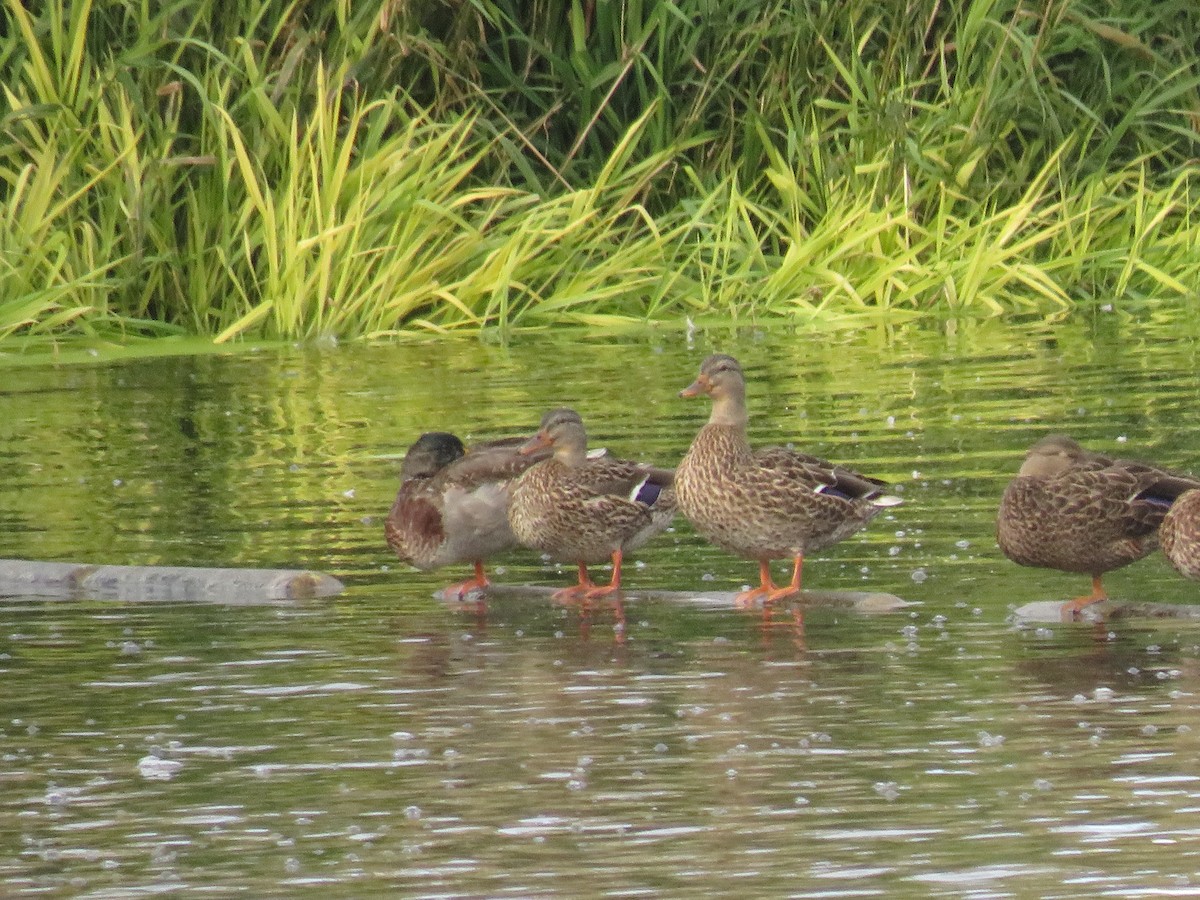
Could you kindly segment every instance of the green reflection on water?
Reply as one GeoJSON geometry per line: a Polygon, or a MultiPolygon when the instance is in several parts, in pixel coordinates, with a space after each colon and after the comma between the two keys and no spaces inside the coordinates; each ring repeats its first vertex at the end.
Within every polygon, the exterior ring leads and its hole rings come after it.
{"type": "MultiPolygon", "coordinates": [[[[306,566],[343,576],[351,587],[338,600],[285,609],[23,602],[2,603],[0,730],[7,770],[0,830],[2,892],[184,889],[187,885],[291,895],[329,879],[347,893],[577,895],[584,877],[590,893],[910,891],[960,895],[975,885],[1032,896],[1072,883],[1114,890],[1177,888],[1195,872],[1193,811],[1200,795],[1195,720],[1200,630],[1187,623],[1133,623],[1044,629],[1012,627],[1011,606],[1081,591],[1077,577],[1013,566],[993,546],[995,503],[1027,444],[1047,430],[1065,430],[1094,446],[1195,469],[1193,411],[1199,391],[1195,335],[1105,317],[1061,326],[988,324],[817,335],[793,332],[649,333],[607,337],[310,349],[7,368],[0,386],[0,556],[138,564],[306,566]],[[810,587],[887,590],[923,604],[910,613],[874,618],[814,611],[802,635],[737,613],[632,602],[623,644],[603,608],[588,617],[541,602],[502,600],[480,618],[431,600],[432,590],[460,572],[412,573],[389,555],[381,536],[401,452],[419,431],[448,427],[472,441],[529,430],[545,408],[569,402],[587,419],[594,444],[668,465],[678,460],[708,409],[676,398],[711,349],[735,353],[749,372],[752,440],[795,444],[897,482],[907,503],[805,568],[810,587]],[[182,765],[159,781],[154,756],[182,765]]],[[[709,548],[683,524],[637,554],[630,586],[735,588],[754,577],[753,566],[709,548]]],[[[1109,576],[1116,596],[1194,603],[1197,590],[1155,557],[1109,576]]],[[[558,584],[570,577],[518,552],[501,561],[504,581],[558,584]]]]}

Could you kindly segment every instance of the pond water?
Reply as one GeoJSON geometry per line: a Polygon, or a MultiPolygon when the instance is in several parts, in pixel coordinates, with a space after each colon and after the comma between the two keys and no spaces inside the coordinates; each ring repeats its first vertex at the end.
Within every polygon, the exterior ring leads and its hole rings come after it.
{"type": "MultiPolygon", "coordinates": [[[[524,338],[507,346],[461,341],[297,349],[71,363],[0,362],[0,557],[134,564],[308,567],[335,573],[348,587],[339,598],[268,607],[0,598],[0,895],[98,897],[157,895],[492,897],[735,895],[1029,897],[1200,895],[1200,624],[1164,618],[1044,626],[1013,621],[1015,606],[1086,592],[1087,578],[1017,567],[993,543],[995,504],[1027,445],[1049,430],[1069,431],[1088,446],[1200,469],[1194,412],[1200,392],[1195,331],[1103,314],[1061,325],[1003,323],[814,334],[779,330],[524,338]],[[588,421],[594,445],[673,465],[707,415],[707,403],[676,398],[712,349],[735,353],[748,371],[753,441],[795,444],[895,481],[907,502],[804,567],[809,588],[888,591],[920,605],[887,616],[811,610],[802,629],[764,627],[756,613],[630,599],[623,632],[605,607],[584,615],[542,599],[502,597],[480,614],[432,599],[437,587],[466,572],[416,573],[392,558],[381,537],[402,450],[421,430],[450,429],[473,441],[530,430],[545,408],[570,402],[588,421]]],[[[681,520],[628,565],[628,588],[736,590],[754,578],[754,566],[706,546],[681,520]]],[[[1116,598],[1196,604],[1200,591],[1155,556],[1105,579],[1116,598]]],[[[503,582],[563,585],[573,574],[515,552],[494,570],[503,582]]]]}

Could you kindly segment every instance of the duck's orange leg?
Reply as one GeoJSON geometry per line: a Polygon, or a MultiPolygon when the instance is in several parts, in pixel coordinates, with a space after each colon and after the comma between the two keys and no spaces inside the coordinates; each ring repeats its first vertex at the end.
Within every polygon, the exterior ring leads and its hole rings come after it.
{"type": "Polygon", "coordinates": [[[803,554],[797,554],[794,561],[794,568],[791,581],[787,585],[775,588],[764,599],[764,603],[767,604],[801,594],[801,578],[803,559],[803,554]]]}
{"type": "Polygon", "coordinates": [[[619,548],[612,553],[613,572],[609,584],[601,586],[594,585],[587,590],[584,595],[587,600],[608,595],[621,591],[621,585],[623,553],[619,548]]]}
{"type": "Polygon", "coordinates": [[[765,598],[775,591],[780,590],[772,581],[769,564],[769,560],[759,560],[759,566],[760,586],[736,594],[734,599],[735,607],[742,609],[750,608],[759,598],[765,598]]]}
{"type": "Polygon", "coordinates": [[[1108,595],[1102,584],[1102,579],[1100,575],[1092,575],[1092,590],[1091,594],[1074,598],[1063,605],[1062,611],[1063,619],[1067,621],[1077,618],[1081,610],[1091,605],[1108,599],[1108,595]]]}
{"type": "Polygon", "coordinates": [[[470,593],[485,590],[491,583],[484,572],[483,560],[475,560],[474,565],[474,576],[462,582],[449,585],[441,591],[443,596],[446,600],[464,600],[470,593]]]}
{"type": "Polygon", "coordinates": [[[597,587],[590,577],[586,565],[581,562],[578,566],[578,584],[555,591],[551,596],[552,600],[558,602],[571,602],[587,596],[589,592],[597,587]]]}

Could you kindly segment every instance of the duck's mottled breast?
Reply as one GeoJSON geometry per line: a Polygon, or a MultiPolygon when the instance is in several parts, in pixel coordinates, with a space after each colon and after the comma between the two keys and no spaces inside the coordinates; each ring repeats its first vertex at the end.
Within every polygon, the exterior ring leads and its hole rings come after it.
{"type": "Polygon", "coordinates": [[[1160,538],[1163,551],[1176,570],[1186,577],[1200,580],[1200,490],[1193,489],[1182,494],[1175,501],[1166,515],[1160,529],[1160,538]]]}

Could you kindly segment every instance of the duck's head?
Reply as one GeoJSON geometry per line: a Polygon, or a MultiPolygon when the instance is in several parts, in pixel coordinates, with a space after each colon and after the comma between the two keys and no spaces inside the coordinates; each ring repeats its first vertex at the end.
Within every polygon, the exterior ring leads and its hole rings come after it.
{"type": "Polygon", "coordinates": [[[429,432],[423,434],[408,448],[401,467],[401,480],[405,481],[415,478],[428,478],[443,468],[466,454],[465,448],[461,440],[453,434],[444,432],[429,432]]]}
{"type": "Polygon", "coordinates": [[[1019,471],[1020,476],[1049,477],[1059,475],[1084,461],[1088,454],[1078,443],[1068,436],[1057,434],[1045,437],[1037,442],[1027,451],[1025,459],[1019,471]]]}
{"type": "Polygon", "coordinates": [[[680,397],[690,398],[705,394],[717,399],[737,390],[744,395],[744,377],[740,365],[736,359],[731,356],[723,354],[712,354],[702,362],[698,376],[691,384],[680,392],[680,397]]]}
{"type": "Polygon", "coordinates": [[[713,400],[713,410],[710,422],[717,424],[745,425],[745,380],[740,364],[731,356],[723,354],[712,354],[702,362],[699,373],[694,382],[680,392],[679,397],[690,398],[705,394],[713,400]]]}
{"type": "Polygon", "coordinates": [[[567,408],[558,408],[546,412],[540,422],[538,432],[520,448],[519,452],[523,455],[528,455],[546,448],[552,448],[554,457],[564,461],[578,461],[586,458],[587,438],[582,418],[574,410],[567,408]]]}

